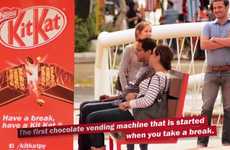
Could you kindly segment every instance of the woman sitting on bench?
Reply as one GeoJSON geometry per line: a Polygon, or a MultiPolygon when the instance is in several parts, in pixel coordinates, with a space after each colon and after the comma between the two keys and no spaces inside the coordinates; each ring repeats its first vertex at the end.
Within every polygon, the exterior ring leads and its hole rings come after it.
{"type": "MultiPolygon", "coordinates": [[[[103,110],[93,112],[88,115],[86,121],[88,123],[94,123],[109,122],[122,121],[135,120],[135,114],[133,115],[136,109],[143,109],[148,108],[153,105],[158,98],[159,93],[167,92],[169,83],[168,71],[171,69],[171,62],[173,58],[173,54],[171,50],[168,46],[159,45],[155,49],[151,49],[151,45],[154,43],[152,39],[147,38],[142,41],[142,48],[146,51],[148,50],[151,55],[149,59],[149,65],[154,69],[156,73],[152,76],[142,81],[139,86],[139,94],[128,94],[125,102],[121,103],[117,108],[114,108],[103,110]]],[[[104,133],[99,133],[97,134],[91,134],[90,137],[91,150],[105,150],[104,137],[104,133]]]]}
{"type": "MultiPolygon", "coordinates": [[[[135,39],[136,39],[135,43],[126,46],[125,51],[124,49],[124,54],[122,57],[121,63],[119,71],[119,76],[121,83],[122,83],[120,89],[123,91],[116,96],[100,96],[100,101],[96,100],[92,101],[88,101],[81,103],[80,107],[80,111],[79,124],[85,124],[86,122],[86,117],[91,113],[95,111],[113,108],[116,108],[119,103],[124,100],[127,93],[133,92],[136,90],[138,90],[138,86],[141,81],[148,76],[148,73],[152,74],[151,73],[151,67],[150,69],[148,65],[143,65],[143,63],[148,63],[148,59],[143,59],[145,58],[143,54],[146,52],[137,52],[141,44],[140,40],[151,36],[151,24],[147,22],[143,21],[136,26],[135,31],[135,39]],[[130,87],[125,89],[126,85],[131,82],[136,86],[128,86],[126,87],[130,87]]],[[[89,144],[89,135],[87,134],[80,134],[82,135],[78,135],[78,150],[88,150],[90,149],[89,144]]],[[[147,148],[146,144],[142,146],[141,150],[147,150],[147,148]]],[[[129,145],[129,146],[128,150],[133,150],[132,145],[129,145]]],[[[156,44],[151,45],[155,48],[156,44]]]]}

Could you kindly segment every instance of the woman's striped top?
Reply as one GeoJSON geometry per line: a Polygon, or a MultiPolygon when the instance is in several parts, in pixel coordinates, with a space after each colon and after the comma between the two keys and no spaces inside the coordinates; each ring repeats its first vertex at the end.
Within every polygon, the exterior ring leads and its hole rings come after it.
{"type": "Polygon", "coordinates": [[[137,98],[130,101],[130,107],[133,108],[145,108],[150,106],[153,104],[159,93],[160,92],[161,92],[165,89],[164,93],[165,92],[166,92],[168,88],[169,79],[168,77],[168,73],[159,72],[155,72],[157,73],[151,77],[148,78],[142,81],[139,86],[140,91],[137,97],[139,97],[141,98],[137,98]],[[143,95],[143,97],[141,97],[139,96],[143,95]],[[167,82],[164,81],[168,80],[167,81],[167,82]],[[167,85],[164,84],[167,83],[167,85]],[[166,86],[167,88],[164,87],[166,86]]]}

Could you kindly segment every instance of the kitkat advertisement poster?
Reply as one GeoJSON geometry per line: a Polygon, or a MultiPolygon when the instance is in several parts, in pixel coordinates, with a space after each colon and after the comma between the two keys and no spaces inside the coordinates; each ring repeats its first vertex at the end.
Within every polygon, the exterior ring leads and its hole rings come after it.
{"type": "Polygon", "coordinates": [[[74,1],[68,0],[28,0],[1,0],[0,7],[0,136],[1,134],[0,149],[4,150],[51,150],[63,148],[66,149],[73,149],[73,140],[72,135],[44,136],[39,137],[17,138],[17,128],[27,128],[53,126],[73,124],[73,65],[74,37],[73,33],[74,27],[74,1]]]}

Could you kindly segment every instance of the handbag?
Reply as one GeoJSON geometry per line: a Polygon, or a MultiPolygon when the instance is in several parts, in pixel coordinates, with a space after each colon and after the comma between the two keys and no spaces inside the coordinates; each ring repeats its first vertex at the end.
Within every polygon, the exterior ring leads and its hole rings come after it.
{"type": "MultiPolygon", "coordinates": [[[[134,118],[137,120],[141,120],[152,119],[164,118],[167,117],[168,111],[168,98],[167,100],[168,94],[168,89],[166,93],[167,82],[167,78],[165,81],[165,86],[163,91],[159,92],[158,96],[157,97],[152,105],[146,108],[137,108],[133,109],[134,118]]],[[[148,84],[148,88],[152,79],[152,76],[148,84]]],[[[158,76],[159,82],[160,84],[160,77],[156,74],[158,76]]],[[[143,97],[145,95],[142,95],[137,98],[143,97]]]]}
{"type": "Polygon", "coordinates": [[[139,93],[139,84],[144,80],[148,78],[153,76],[155,73],[152,69],[150,70],[149,70],[145,72],[140,76],[139,76],[135,82],[136,83],[128,83],[128,85],[124,90],[123,94],[126,95],[129,93],[139,93]]]}
{"type": "MultiPolygon", "coordinates": [[[[126,95],[126,94],[131,92],[134,93],[138,93],[139,91],[139,84],[145,79],[154,75],[155,73],[156,72],[151,69],[150,69],[146,71],[143,74],[137,78],[134,84],[130,83],[127,80],[127,87],[124,88],[126,89],[123,89],[124,94],[126,95]]],[[[118,75],[116,80],[115,82],[115,86],[114,86],[116,90],[121,91],[122,91],[122,88],[119,75],[118,75]]],[[[126,75],[126,79],[128,78],[126,75]]]]}

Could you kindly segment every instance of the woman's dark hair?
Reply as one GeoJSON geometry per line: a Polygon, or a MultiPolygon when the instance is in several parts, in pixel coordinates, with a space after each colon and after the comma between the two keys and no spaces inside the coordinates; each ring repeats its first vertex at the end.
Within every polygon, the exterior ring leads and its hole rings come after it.
{"type": "Polygon", "coordinates": [[[155,51],[154,51],[157,56],[160,55],[160,62],[161,64],[166,70],[170,70],[171,68],[171,62],[173,58],[173,53],[171,49],[172,48],[167,47],[169,46],[163,45],[158,45],[155,49],[155,51]]]}
{"type": "Polygon", "coordinates": [[[144,52],[151,51],[151,54],[156,46],[156,44],[154,40],[150,38],[145,38],[141,40],[138,41],[142,43],[142,47],[144,51],[144,52]]]}

